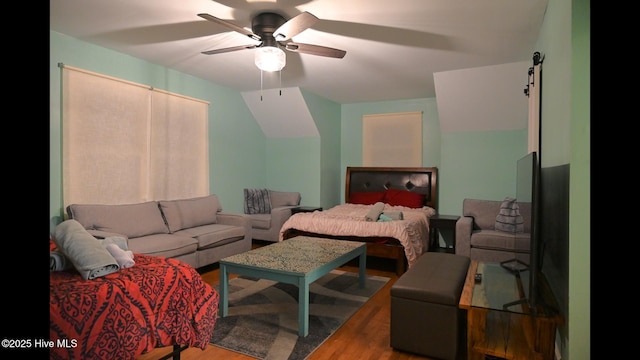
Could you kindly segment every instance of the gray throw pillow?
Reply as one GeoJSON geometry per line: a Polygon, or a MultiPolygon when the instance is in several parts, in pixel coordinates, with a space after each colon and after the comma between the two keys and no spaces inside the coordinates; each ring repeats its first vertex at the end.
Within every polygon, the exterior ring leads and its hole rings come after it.
{"type": "Polygon", "coordinates": [[[264,188],[249,189],[245,188],[244,191],[244,214],[269,214],[271,209],[271,205],[270,200],[269,193],[268,189],[264,188]]]}
{"type": "Polygon", "coordinates": [[[507,197],[502,203],[498,215],[496,216],[495,229],[501,231],[513,233],[520,233],[524,232],[524,220],[520,213],[519,206],[515,198],[507,197]]]}

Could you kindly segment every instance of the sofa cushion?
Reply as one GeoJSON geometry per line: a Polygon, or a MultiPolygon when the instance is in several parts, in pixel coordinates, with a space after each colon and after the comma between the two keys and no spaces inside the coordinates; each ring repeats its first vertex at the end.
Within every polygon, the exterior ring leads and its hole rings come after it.
{"type": "Polygon", "coordinates": [[[269,193],[269,189],[261,188],[252,189],[244,188],[244,214],[266,214],[270,213],[271,205],[269,193]]]}
{"type": "Polygon", "coordinates": [[[269,190],[269,195],[270,199],[271,207],[272,208],[287,206],[296,206],[300,204],[301,196],[300,192],[288,192],[269,190]]]}
{"type": "Polygon", "coordinates": [[[193,253],[197,250],[198,244],[197,240],[187,236],[180,236],[172,234],[157,234],[134,238],[130,238],[128,241],[128,248],[134,253],[139,253],[149,255],[173,258],[186,254],[193,253]]]}
{"type": "Polygon", "coordinates": [[[150,201],[148,202],[133,204],[104,205],[86,204],[72,204],[67,207],[68,216],[82,224],[86,230],[97,230],[125,235],[129,238],[132,238],[155,234],[169,233],[169,230],[164,222],[162,214],[156,201],[150,201]]]}
{"type": "Polygon", "coordinates": [[[272,217],[271,214],[249,214],[251,224],[252,228],[263,229],[267,230],[271,228],[271,221],[272,217]]]}
{"type": "Polygon", "coordinates": [[[487,229],[494,230],[495,224],[495,220],[500,208],[501,202],[492,200],[468,199],[463,199],[463,211],[462,215],[473,217],[473,230],[482,229],[487,229]]]}
{"type": "MultiPolygon", "coordinates": [[[[495,230],[496,215],[497,216],[503,201],[475,199],[467,198],[463,200],[462,216],[473,217],[473,229],[476,230],[480,229],[495,230]]],[[[524,221],[523,231],[526,233],[530,231],[531,226],[530,222],[531,216],[531,203],[525,203],[519,202],[519,209],[524,221]]]]}
{"type": "Polygon", "coordinates": [[[515,251],[530,252],[530,233],[519,233],[515,234],[496,230],[476,230],[472,232],[470,243],[472,248],[478,248],[505,251],[515,251]]]}
{"type": "Polygon", "coordinates": [[[176,232],[175,235],[188,236],[197,240],[199,250],[210,247],[220,246],[225,244],[243,239],[245,235],[244,227],[231,225],[215,224],[206,225],[189,228],[176,232]]]}
{"type": "Polygon", "coordinates": [[[160,207],[171,233],[187,228],[209,224],[213,224],[217,222],[217,214],[220,208],[219,200],[216,195],[208,195],[208,196],[185,199],[173,200],[167,200],[159,201],[160,207]]]}

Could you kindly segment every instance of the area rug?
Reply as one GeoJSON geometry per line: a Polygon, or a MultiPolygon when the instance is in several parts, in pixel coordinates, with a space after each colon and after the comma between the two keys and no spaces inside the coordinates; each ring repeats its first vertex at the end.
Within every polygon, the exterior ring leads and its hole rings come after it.
{"type": "Polygon", "coordinates": [[[309,333],[307,337],[298,337],[298,286],[267,280],[244,277],[239,277],[229,280],[229,307],[228,316],[217,320],[210,344],[259,359],[289,360],[300,360],[305,359],[328,338],[390,280],[386,277],[368,276],[365,288],[358,288],[358,274],[338,270],[334,270],[310,285],[309,306],[309,333]]]}

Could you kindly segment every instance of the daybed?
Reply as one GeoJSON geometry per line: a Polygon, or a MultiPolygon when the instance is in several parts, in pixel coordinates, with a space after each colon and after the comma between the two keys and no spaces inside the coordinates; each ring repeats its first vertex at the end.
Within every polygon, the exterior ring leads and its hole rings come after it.
{"type": "Polygon", "coordinates": [[[506,199],[503,201],[475,199],[463,199],[462,215],[456,224],[456,254],[467,256],[474,260],[489,262],[503,262],[515,259],[526,264],[530,263],[530,242],[531,214],[530,203],[518,203],[518,210],[521,215],[522,227],[520,232],[496,230],[496,220],[501,211],[501,205],[510,203],[506,199]]]}
{"type": "Polygon", "coordinates": [[[437,167],[347,167],[345,193],[345,204],[340,204],[327,210],[310,213],[298,213],[290,217],[281,228],[280,241],[300,235],[341,239],[367,242],[367,255],[396,260],[396,271],[399,275],[405,272],[406,266],[411,267],[423,253],[428,251],[429,227],[429,217],[436,214],[437,180],[437,167]],[[372,207],[381,202],[384,204],[383,213],[402,214],[402,219],[392,219],[392,221],[368,221],[365,217],[372,207]]]}
{"type": "MultiPolygon", "coordinates": [[[[79,359],[106,359],[133,360],[157,347],[173,346],[174,351],[162,359],[170,358],[179,359],[181,351],[188,347],[206,348],[212,336],[217,318],[219,295],[217,291],[205,282],[193,267],[175,259],[130,253],[130,263],[121,265],[121,260],[107,254],[102,246],[108,240],[97,240],[72,219],[59,224],[50,241],[51,260],[50,267],[50,339],[57,345],[50,348],[50,359],[60,360],[79,359]]],[[[120,243],[122,253],[127,253],[126,244],[120,243]]]]}
{"type": "Polygon", "coordinates": [[[128,238],[128,248],[135,253],[175,258],[197,268],[217,262],[222,258],[250,250],[252,237],[250,220],[247,215],[223,212],[217,196],[213,194],[208,196],[185,199],[153,201],[134,204],[102,205],[92,204],[72,204],[67,207],[68,217],[81,223],[90,234],[98,238],[117,236],[128,238]]]}

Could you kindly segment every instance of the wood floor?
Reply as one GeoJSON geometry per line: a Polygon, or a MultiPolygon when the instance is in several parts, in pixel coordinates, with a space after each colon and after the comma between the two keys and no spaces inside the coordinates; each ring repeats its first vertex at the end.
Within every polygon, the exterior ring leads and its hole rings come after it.
{"type": "MultiPolygon", "coordinates": [[[[395,273],[395,263],[383,259],[369,257],[367,261],[367,274],[389,277],[390,281],[313,353],[309,356],[308,360],[329,359],[342,359],[346,360],[363,359],[379,360],[383,359],[412,360],[429,358],[395,350],[390,347],[390,288],[398,277],[395,273]]],[[[180,360],[228,359],[237,360],[253,359],[253,358],[207,344],[206,349],[192,348],[184,350],[181,354],[180,360]]],[[[216,264],[200,270],[202,277],[208,284],[215,285],[219,284],[219,270],[216,264]]],[[[137,360],[153,360],[158,359],[171,351],[171,347],[157,348],[149,353],[143,355],[137,360]]],[[[353,272],[358,272],[357,263],[353,261],[338,269],[353,272]]]]}

